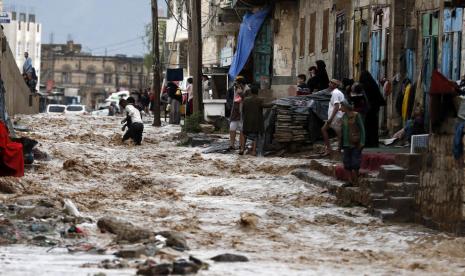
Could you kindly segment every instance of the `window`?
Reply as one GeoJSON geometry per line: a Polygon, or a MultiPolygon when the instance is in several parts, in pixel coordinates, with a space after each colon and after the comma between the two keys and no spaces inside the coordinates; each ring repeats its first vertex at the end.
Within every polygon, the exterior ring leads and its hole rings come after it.
{"type": "Polygon", "coordinates": [[[325,9],[324,12],[323,17],[323,21],[322,46],[322,52],[326,52],[328,51],[328,47],[329,41],[328,42],[329,36],[329,9],[325,9]]]}
{"type": "Polygon", "coordinates": [[[86,80],[86,84],[91,85],[95,85],[96,83],[96,73],[90,72],[88,72],[87,75],[86,80]]]}
{"type": "Polygon", "coordinates": [[[299,56],[302,57],[305,55],[305,22],[305,18],[301,18],[300,21],[300,49],[299,56]]]}
{"type": "Polygon", "coordinates": [[[72,82],[72,77],[71,72],[62,72],[62,83],[65,84],[71,84],[72,82]]]}
{"type": "Polygon", "coordinates": [[[105,73],[104,76],[104,84],[112,84],[112,74],[110,73],[105,73]]]}
{"type": "Polygon", "coordinates": [[[40,26],[41,25],[37,24],[37,32],[40,32],[40,26]]]}
{"type": "Polygon", "coordinates": [[[17,17],[17,13],[16,12],[12,12],[12,20],[15,21],[16,21],[17,17]]]}
{"type": "Polygon", "coordinates": [[[309,54],[314,54],[315,52],[315,41],[316,23],[316,13],[314,12],[310,14],[310,22],[309,41],[309,46],[308,44],[309,50],[309,54]]]}

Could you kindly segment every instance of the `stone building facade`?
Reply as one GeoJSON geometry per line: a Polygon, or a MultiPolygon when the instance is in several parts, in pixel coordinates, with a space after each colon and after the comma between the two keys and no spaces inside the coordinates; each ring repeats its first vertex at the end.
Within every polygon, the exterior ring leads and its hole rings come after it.
{"type": "Polygon", "coordinates": [[[94,56],[81,52],[82,46],[71,41],[66,44],[44,44],[42,47],[42,70],[43,74],[42,83],[49,90],[54,86],[59,87],[79,89],[79,93],[81,97],[81,102],[90,107],[94,107],[111,93],[120,90],[127,90],[132,91],[144,89],[148,83],[148,75],[142,58],[135,58],[123,56],[94,56]]]}

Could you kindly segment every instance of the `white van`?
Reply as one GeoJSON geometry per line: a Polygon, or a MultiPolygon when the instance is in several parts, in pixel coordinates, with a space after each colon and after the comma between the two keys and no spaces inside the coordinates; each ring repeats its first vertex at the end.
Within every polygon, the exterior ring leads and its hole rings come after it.
{"type": "Polygon", "coordinates": [[[82,115],[87,114],[86,109],[84,105],[68,105],[67,107],[66,105],[65,114],[68,115],[82,115]]]}
{"type": "Polygon", "coordinates": [[[61,114],[65,113],[66,107],[65,105],[55,104],[49,104],[48,106],[47,104],[46,113],[49,114],[61,114]]]}

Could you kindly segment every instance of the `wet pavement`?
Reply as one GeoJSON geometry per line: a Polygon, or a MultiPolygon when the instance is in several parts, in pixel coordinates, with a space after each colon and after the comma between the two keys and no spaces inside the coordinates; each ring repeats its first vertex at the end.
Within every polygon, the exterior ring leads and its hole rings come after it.
{"type": "MultiPolygon", "coordinates": [[[[177,146],[177,138],[180,128],[173,126],[157,128],[146,125],[143,146],[121,145],[119,118],[90,117],[52,117],[38,115],[22,117],[20,123],[33,129],[28,135],[42,143],[38,148],[52,155],[52,161],[39,161],[23,178],[24,188],[19,195],[10,196],[0,195],[0,200],[6,203],[33,196],[43,196],[57,200],[69,198],[76,204],[80,212],[95,221],[102,216],[113,216],[154,231],[171,230],[182,232],[187,238],[190,254],[210,263],[210,269],[199,271],[199,275],[382,275],[399,274],[464,275],[465,238],[456,238],[415,225],[401,224],[385,224],[365,213],[363,208],[343,208],[335,205],[335,198],[319,187],[308,185],[289,174],[292,170],[309,166],[310,161],[302,158],[258,158],[233,154],[202,154],[203,149],[177,146]],[[220,253],[234,253],[248,256],[250,263],[214,263],[208,259],[220,253]],[[240,222],[243,214],[249,214],[256,219],[252,222],[240,222]]],[[[69,255],[63,248],[46,253],[48,248],[16,246],[0,247],[0,275],[61,275],[64,270],[70,275],[91,275],[100,272],[110,275],[132,275],[136,270],[106,270],[86,266],[112,256],[87,254],[69,255]]],[[[102,234],[90,223],[87,240],[105,246],[111,244],[111,236],[102,234]]]]}

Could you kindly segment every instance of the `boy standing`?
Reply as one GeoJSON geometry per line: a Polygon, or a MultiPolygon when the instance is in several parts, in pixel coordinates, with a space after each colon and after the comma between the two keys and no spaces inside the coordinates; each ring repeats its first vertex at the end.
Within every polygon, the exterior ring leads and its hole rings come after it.
{"type": "Polygon", "coordinates": [[[263,110],[264,104],[262,99],[258,97],[259,88],[254,84],[251,88],[251,95],[245,98],[243,104],[243,131],[245,139],[241,140],[240,150],[239,154],[243,155],[245,148],[246,140],[249,139],[253,141],[251,155],[256,156],[257,141],[259,137],[264,131],[264,123],[263,110]]]}
{"type": "Polygon", "coordinates": [[[353,110],[353,106],[346,101],[341,102],[341,108],[344,113],[342,120],[342,146],[344,151],[343,158],[344,168],[351,173],[350,174],[349,184],[351,185],[358,184],[358,178],[361,162],[362,150],[365,144],[365,130],[363,121],[361,115],[353,110]]]}

